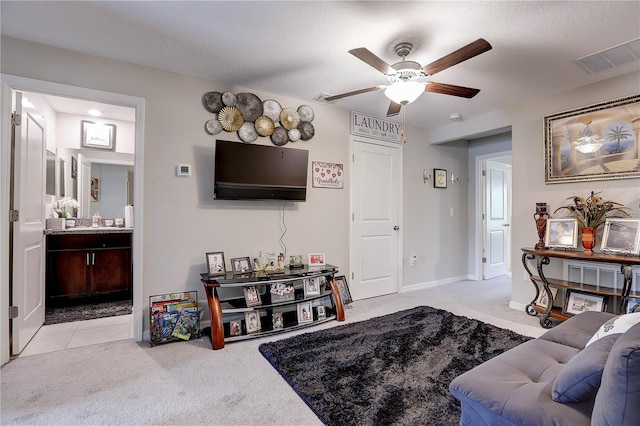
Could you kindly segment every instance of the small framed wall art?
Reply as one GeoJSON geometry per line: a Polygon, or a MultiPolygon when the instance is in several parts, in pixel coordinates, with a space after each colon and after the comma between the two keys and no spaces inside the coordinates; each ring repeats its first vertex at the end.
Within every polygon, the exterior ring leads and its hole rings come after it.
{"type": "Polygon", "coordinates": [[[434,188],[446,189],[447,187],[447,171],[443,169],[440,169],[434,168],[433,174],[434,178],[434,188]]]}
{"type": "Polygon", "coordinates": [[[115,144],[116,126],[113,124],[100,124],[85,120],[82,120],[81,125],[81,144],[83,148],[95,148],[107,150],[115,150],[115,144]]]}

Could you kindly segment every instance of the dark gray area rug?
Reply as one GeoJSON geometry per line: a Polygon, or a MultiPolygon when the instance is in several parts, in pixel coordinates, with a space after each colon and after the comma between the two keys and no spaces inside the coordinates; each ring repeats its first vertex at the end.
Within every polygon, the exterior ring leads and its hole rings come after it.
{"type": "Polygon", "coordinates": [[[260,345],[259,350],[263,355],[326,425],[458,425],[460,417],[460,403],[449,392],[448,387],[453,378],[489,359],[530,339],[509,330],[502,329],[480,321],[458,316],[444,310],[424,306],[364,321],[331,328],[260,345]]]}
{"type": "Polygon", "coordinates": [[[130,314],[132,313],[132,300],[126,300],[122,301],[116,301],[60,307],[45,307],[45,320],[44,325],[49,325],[68,322],[79,321],[130,314]]]}

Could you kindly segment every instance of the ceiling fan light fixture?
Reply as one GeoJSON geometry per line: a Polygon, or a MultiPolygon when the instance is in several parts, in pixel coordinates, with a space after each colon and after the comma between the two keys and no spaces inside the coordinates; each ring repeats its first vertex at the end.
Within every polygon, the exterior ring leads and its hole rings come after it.
{"type": "Polygon", "coordinates": [[[426,83],[423,83],[415,81],[399,81],[387,86],[384,92],[387,97],[394,102],[402,105],[406,105],[416,100],[425,90],[426,83]]]}

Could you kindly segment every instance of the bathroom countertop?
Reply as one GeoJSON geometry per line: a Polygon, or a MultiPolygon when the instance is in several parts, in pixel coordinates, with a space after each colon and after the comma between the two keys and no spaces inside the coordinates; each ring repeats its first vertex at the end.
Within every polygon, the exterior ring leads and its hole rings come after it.
{"type": "Polygon", "coordinates": [[[125,233],[133,233],[133,228],[104,227],[75,227],[73,228],[68,228],[63,230],[59,230],[45,229],[44,232],[47,235],[66,235],[75,234],[73,235],[82,234],[102,234],[125,233]]]}

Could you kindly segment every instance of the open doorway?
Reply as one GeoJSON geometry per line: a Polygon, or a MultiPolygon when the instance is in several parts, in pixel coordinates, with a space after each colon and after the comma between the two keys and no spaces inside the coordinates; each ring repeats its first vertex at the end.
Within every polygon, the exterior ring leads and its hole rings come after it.
{"type": "MultiPolygon", "coordinates": [[[[125,107],[133,118],[128,125],[131,129],[131,143],[134,148],[129,154],[129,165],[133,170],[133,183],[127,186],[130,190],[133,185],[133,201],[142,200],[142,135],[143,99],[74,87],[4,75],[2,75],[3,97],[16,91],[38,94],[42,97],[49,97],[68,102],[95,102],[106,106],[125,107]]],[[[81,147],[61,147],[61,151],[48,149],[54,156],[55,177],[60,181],[54,184],[55,195],[48,195],[45,197],[72,197],[78,193],[70,176],[73,171],[73,153],[67,159],[64,149],[70,150],[81,147]]],[[[142,282],[140,261],[133,264],[132,297],[134,309],[129,327],[129,333],[138,341],[142,340],[142,282]]],[[[9,318],[9,312],[19,315],[20,309],[15,308],[11,295],[17,292],[24,292],[24,288],[20,288],[21,283],[13,280],[13,274],[2,278],[2,294],[10,296],[2,299],[6,301],[2,306],[2,318],[9,318]]],[[[12,336],[15,326],[13,319],[6,321],[0,320],[2,335],[2,363],[7,361],[11,353],[17,354],[13,346],[12,336]]],[[[139,228],[133,232],[132,257],[136,259],[142,259],[141,232],[137,233],[139,228]]],[[[12,181],[9,171],[10,167],[3,158],[2,177],[4,182],[12,181]]],[[[2,108],[3,122],[12,114],[11,105],[5,101],[2,108]]],[[[3,132],[2,147],[3,155],[10,150],[10,142],[3,132]]],[[[54,135],[64,134],[64,119],[54,127],[54,135]]],[[[9,261],[11,253],[2,253],[2,264],[14,264],[9,261]]],[[[73,114],[50,105],[52,111],[68,116],[73,114]]],[[[142,204],[137,203],[134,218],[141,217],[142,204]]],[[[118,159],[105,159],[105,153],[97,154],[98,161],[118,161],[118,159]]],[[[3,194],[3,204],[8,205],[10,196],[3,194]]],[[[73,133],[73,140],[80,138],[80,129],[73,133]]],[[[14,187],[14,193],[20,193],[19,181],[14,187]]],[[[37,269],[44,270],[45,265],[41,264],[37,269]]],[[[43,209],[42,218],[48,213],[43,209]]],[[[8,234],[6,227],[2,232],[8,234]]],[[[126,173],[131,176],[130,168],[126,173]]],[[[15,229],[12,222],[10,229],[15,229]]],[[[22,347],[26,344],[23,338],[22,347]]],[[[141,220],[135,221],[141,225],[141,220]]]]}

